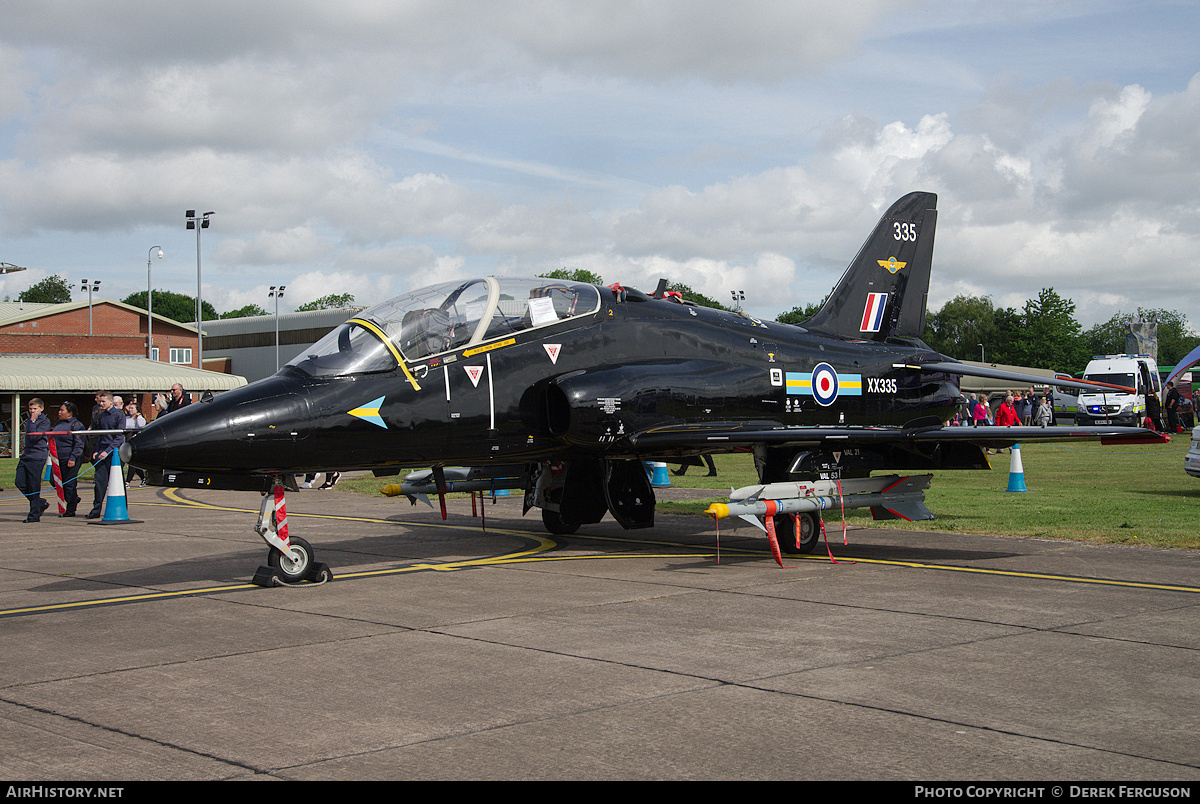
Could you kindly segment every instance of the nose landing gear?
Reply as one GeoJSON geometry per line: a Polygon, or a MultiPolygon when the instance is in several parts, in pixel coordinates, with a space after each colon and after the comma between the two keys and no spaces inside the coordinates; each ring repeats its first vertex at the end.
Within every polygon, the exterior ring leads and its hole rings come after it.
{"type": "Polygon", "coordinates": [[[311,545],[305,540],[297,537],[289,538],[283,481],[282,477],[275,477],[272,494],[264,494],[255,530],[269,546],[267,565],[259,567],[251,583],[262,586],[296,585],[306,581],[322,584],[334,577],[326,564],[315,561],[311,545]]]}

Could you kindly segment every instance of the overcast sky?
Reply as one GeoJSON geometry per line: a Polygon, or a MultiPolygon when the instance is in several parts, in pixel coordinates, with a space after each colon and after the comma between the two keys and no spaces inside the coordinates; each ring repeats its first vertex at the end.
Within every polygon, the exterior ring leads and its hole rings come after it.
{"type": "Polygon", "coordinates": [[[373,0],[212,0],[199,4],[120,0],[98,3],[6,0],[0,27],[0,260],[30,269],[0,278],[0,299],[56,272],[71,281],[101,279],[102,296],[119,299],[146,286],[147,251],[159,244],[166,255],[154,265],[154,287],[195,294],[197,241],[184,222],[185,209],[216,212],[201,241],[205,298],[221,312],[254,302],[273,310],[266,286],[287,284],[281,312],[335,291],[368,303],[434,282],[485,274],[529,276],[560,267],[589,269],[610,281],[651,290],[662,275],[726,302],[732,289],[745,289],[748,311],[767,318],[827,294],[887,205],[913,189],[937,192],[940,210],[930,300],[933,310],[960,293],[990,295],[999,306],[1019,306],[1047,286],[1074,300],[1083,327],[1140,306],[1179,310],[1200,326],[1200,4],[1190,0],[1139,2],[819,0],[645,0],[373,0]]]}

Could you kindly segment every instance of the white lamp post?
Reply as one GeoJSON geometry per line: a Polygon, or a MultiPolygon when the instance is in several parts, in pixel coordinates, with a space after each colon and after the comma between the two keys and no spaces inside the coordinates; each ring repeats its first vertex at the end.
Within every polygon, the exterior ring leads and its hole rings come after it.
{"type": "Polygon", "coordinates": [[[155,251],[157,251],[157,257],[161,260],[163,257],[163,252],[160,246],[155,246],[148,249],[147,272],[148,289],[147,304],[147,310],[148,314],[147,323],[148,330],[147,347],[147,355],[148,359],[153,360],[152,330],[152,292],[151,269],[151,261],[155,251]]]}

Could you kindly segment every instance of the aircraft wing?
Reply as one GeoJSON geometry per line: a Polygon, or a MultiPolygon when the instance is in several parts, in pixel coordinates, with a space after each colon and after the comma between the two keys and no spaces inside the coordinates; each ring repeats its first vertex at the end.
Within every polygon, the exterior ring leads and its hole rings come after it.
{"type": "Polygon", "coordinates": [[[823,426],[813,427],[728,422],[704,424],[673,425],[648,429],[630,438],[638,452],[668,451],[675,449],[694,449],[707,446],[714,451],[763,444],[774,446],[819,447],[830,449],[859,446],[894,444],[966,443],[992,449],[1006,448],[1017,443],[1046,441],[1098,440],[1105,445],[1149,443],[1164,443],[1168,440],[1164,435],[1148,429],[1112,426],[1064,427],[1012,427],[994,426],[964,427],[934,426],[911,428],[889,427],[823,426]]]}
{"type": "Polygon", "coordinates": [[[1007,380],[1019,385],[1040,386],[1051,386],[1096,392],[1108,390],[1124,393],[1138,393],[1136,388],[1097,382],[1032,375],[975,366],[953,361],[924,362],[918,365],[896,364],[896,368],[918,369],[925,372],[942,372],[953,374],[1007,380]]]}

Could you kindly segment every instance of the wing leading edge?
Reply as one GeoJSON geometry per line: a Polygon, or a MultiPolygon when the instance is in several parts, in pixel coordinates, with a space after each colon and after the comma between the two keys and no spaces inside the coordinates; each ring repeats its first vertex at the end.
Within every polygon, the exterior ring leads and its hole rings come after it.
{"type": "Polygon", "coordinates": [[[837,448],[910,443],[915,444],[961,443],[992,449],[1007,448],[1014,444],[1047,441],[1098,440],[1105,445],[1151,443],[1166,443],[1169,439],[1162,434],[1142,428],[1091,426],[1085,427],[1004,427],[996,426],[962,427],[937,426],[913,428],[834,426],[814,427],[717,422],[703,425],[689,424],[650,428],[629,439],[639,452],[705,448],[718,451],[723,447],[739,448],[756,445],[837,448]]]}

